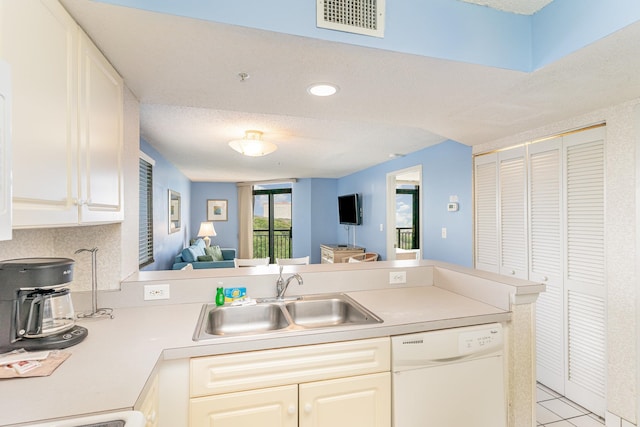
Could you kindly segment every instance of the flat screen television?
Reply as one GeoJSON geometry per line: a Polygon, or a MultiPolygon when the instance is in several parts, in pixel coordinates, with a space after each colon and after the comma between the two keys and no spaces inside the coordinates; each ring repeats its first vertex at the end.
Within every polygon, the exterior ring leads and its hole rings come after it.
{"type": "Polygon", "coordinates": [[[338,201],[339,223],[347,225],[360,225],[362,222],[362,213],[360,203],[360,198],[358,194],[346,194],[338,197],[338,201]]]}

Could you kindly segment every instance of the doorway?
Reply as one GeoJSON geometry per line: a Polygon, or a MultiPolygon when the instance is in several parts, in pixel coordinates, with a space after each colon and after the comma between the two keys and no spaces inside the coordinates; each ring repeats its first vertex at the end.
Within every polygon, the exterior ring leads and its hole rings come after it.
{"type": "Polygon", "coordinates": [[[420,207],[422,198],[422,166],[418,165],[413,167],[392,172],[387,174],[387,201],[386,205],[387,215],[387,231],[386,236],[387,260],[404,259],[421,259],[423,243],[422,238],[422,211],[420,207]]]}
{"type": "Polygon", "coordinates": [[[254,203],[253,228],[253,258],[259,258],[270,257],[270,263],[275,263],[276,258],[290,258],[292,254],[292,188],[274,188],[272,189],[254,189],[253,193],[254,203]]]}

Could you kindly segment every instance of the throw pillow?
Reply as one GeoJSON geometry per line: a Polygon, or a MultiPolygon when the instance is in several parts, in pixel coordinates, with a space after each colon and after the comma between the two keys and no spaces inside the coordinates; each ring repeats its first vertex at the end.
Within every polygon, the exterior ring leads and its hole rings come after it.
{"type": "Polygon", "coordinates": [[[205,244],[203,240],[202,239],[198,239],[194,244],[189,247],[193,249],[196,256],[206,255],[205,250],[205,244]]]}
{"type": "Polygon", "coordinates": [[[212,246],[205,248],[205,253],[208,255],[212,256],[214,261],[223,261],[224,259],[222,252],[219,246],[215,245],[217,246],[212,246]]]}
{"type": "Polygon", "coordinates": [[[194,253],[191,247],[189,247],[184,249],[181,253],[183,261],[188,263],[193,262],[197,259],[197,255],[195,254],[194,253]]]}
{"type": "Polygon", "coordinates": [[[201,255],[203,256],[198,256],[197,259],[200,262],[209,262],[214,261],[213,257],[210,255],[201,255]]]}

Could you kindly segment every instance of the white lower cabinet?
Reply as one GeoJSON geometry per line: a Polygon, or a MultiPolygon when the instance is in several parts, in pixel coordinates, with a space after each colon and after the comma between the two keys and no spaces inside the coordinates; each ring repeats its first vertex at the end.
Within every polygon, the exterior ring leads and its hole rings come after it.
{"type": "Polygon", "coordinates": [[[197,358],[191,360],[190,375],[191,398],[189,405],[189,426],[194,427],[297,427],[391,427],[391,415],[390,343],[388,338],[375,339],[317,345],[197,358]]]}
{"type": "Polygon", "coordinates": [[[134,408],[142,413],[145,419],[145,427],[158,427],[159,423],[158,417],[159,401],[159,379],[157,374],[152,378],[150,387],[142,397],[140,405],[134,408]]]}
{"type": "Polygon", "coordinates": [[[370,427],[390,427],[391,411],[391,395],[390,372],[381,373],[309,383],[299,385],[299,427],[306,427],[324,426],[329,427],[351,427],[355,426],[370,427]]]}
{"type": "Polygon", "coordinates": [[[296,427],[298,423],[298,386],[293,384],[288,386],[276,387],[210,396],[190,400],[190,426],[245,427],[261,426],[266,427],[296,427]]]}
{"type": "Polygon", "coordinates": [[[232,393],[193,399],[190,406],[191,419],[190,427],[251,427],[255,426],[270,427],[313,427],[317,426],[340,427],[389,427],[391,415],[390,400],[390,372],[301,384],[232,393]]]}

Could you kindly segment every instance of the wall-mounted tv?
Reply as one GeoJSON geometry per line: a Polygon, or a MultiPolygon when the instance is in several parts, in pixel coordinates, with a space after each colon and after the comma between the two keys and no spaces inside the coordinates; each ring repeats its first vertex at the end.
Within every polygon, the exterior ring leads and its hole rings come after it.
{"type": "Polygon", "coordinates": [[[360,225],[362,222],[362,212],[360,204],[360,196],[357,194],[346,194],[338,197],[339,223],[347,225],[360,225]]]}

